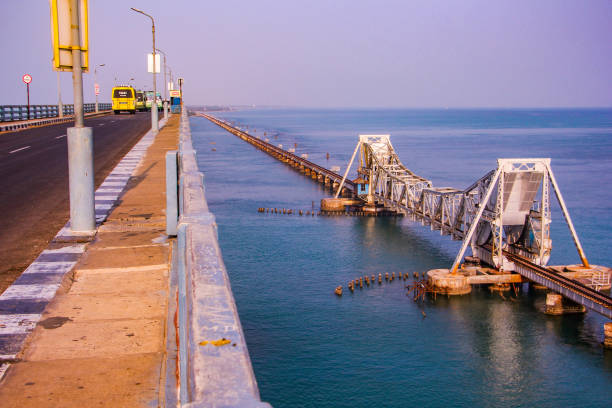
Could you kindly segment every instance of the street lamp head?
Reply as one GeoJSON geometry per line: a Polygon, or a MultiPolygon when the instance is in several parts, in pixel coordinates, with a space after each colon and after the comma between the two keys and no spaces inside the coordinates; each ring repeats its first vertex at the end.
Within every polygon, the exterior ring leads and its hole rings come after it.
{"type": "Polygon", "coordinates": [[[152,20],[153,26],[154,28],[154,20],[152,16],[139,9],[131,7],[131,11],[132,10],[139,13],[144,15],[148,17],[152,20]]]}
{"type": "Polygon", "coordinates": [[[100,65],[97,65],[101,67],[107,65],[105,64],[98,64],[100,65]]]}

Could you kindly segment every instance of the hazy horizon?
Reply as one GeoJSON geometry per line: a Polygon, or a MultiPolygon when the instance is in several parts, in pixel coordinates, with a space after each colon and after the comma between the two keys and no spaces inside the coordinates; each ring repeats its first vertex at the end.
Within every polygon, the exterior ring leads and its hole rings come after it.
{"type": "MultiPolygon", "coordinates": [[[[85,102],[93,102],[93,66],[107,64],[97,71],[101,90],[100,101],[109,101],[112,84],[132,82],[139,89],[151,89],[151,75],[146,73],[146,53],[151,52],[151,20],[128,9],[135,6],[155,16],[157,47],[165,51],[175,77],[185,77],[185,99],[189,105],[265,105],[312,108],[421,108],[425,109],[516,108],[612,108],[612,2],[604,0],[583,1],[523,0],[490,2],[481,0],[447,1],[356,0],[285,2],[277,0],[206,2],[188,0],[172,3],[156,0],[89,0],[90,48],[90,73],[84,75],[85,102]]],[[[0,67],[0,104],[25,104],[25,86],[20,79],[26,72],[34,76],[30,88],[32,104],[57,104],[56,74],[51,68],[51,45],[48,1],[1,4],[0,23],[5,61],[0,67]]],[[[63,103],[72,103],[71,73],[60,73],[63,103]]],[[[158,90],[163,87],[163,74],[158,76],[158,90]]]]}

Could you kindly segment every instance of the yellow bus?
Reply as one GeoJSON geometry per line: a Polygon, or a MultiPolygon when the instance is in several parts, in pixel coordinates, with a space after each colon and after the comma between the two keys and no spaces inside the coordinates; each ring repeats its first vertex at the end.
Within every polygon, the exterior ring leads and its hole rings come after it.
{"type": "Polygon", "coordinates": [[[135,91],[132,87],[128,86],[118,86],[112,88],[112,108],[115,114],[119,114],[123,111],[127,111],[131,114],[135,114],[136,110],[136,95],[135,91]]]}

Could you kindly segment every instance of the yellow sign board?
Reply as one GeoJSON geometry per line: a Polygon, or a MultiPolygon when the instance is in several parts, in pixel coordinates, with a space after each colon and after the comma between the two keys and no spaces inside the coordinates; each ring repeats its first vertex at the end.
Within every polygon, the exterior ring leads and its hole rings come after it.
{"type": "Polygon", "coordinates": [[[170,90],[170,97],[179,97],[181,96],[180,91],[181,90],[170,90]]]}
{"type": "Polygon", "coordinates": [[[73,66],[72,49],[81,49],[81,67],[84,72],[88,72],[89,67],[88,26],[88,0],[50,0],[51,22],[51,28],[53,51],[53,69],[57,71],[72,71],[73,66]],[[80,40],[78,44],[74,44],[72,40],[72,13],[78,13],[78,28],[80,32],[80,40]],[[71,6],[77,6],[76,10],[71,6]]]}

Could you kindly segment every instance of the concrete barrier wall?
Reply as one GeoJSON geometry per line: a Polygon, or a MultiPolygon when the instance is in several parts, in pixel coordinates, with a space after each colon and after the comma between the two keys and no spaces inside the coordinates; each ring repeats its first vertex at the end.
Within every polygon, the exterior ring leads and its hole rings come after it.
{"type": "Polygon", "coordinates": [[[199,172],[195,152],[192,145],[190,128],[186,110],[182,110],[180,125],[179,161],[179,222],[178,226],[179,268],[179,320],[181,384],[181,403],[189,407],[271,407],[266,402],[262,404],[235,303],[217,239],[217,228],[213,214],[209,212],[205,195],[203,174],[199,172]],[[181,285],[185,295],[181,295],[181,285]]]}

